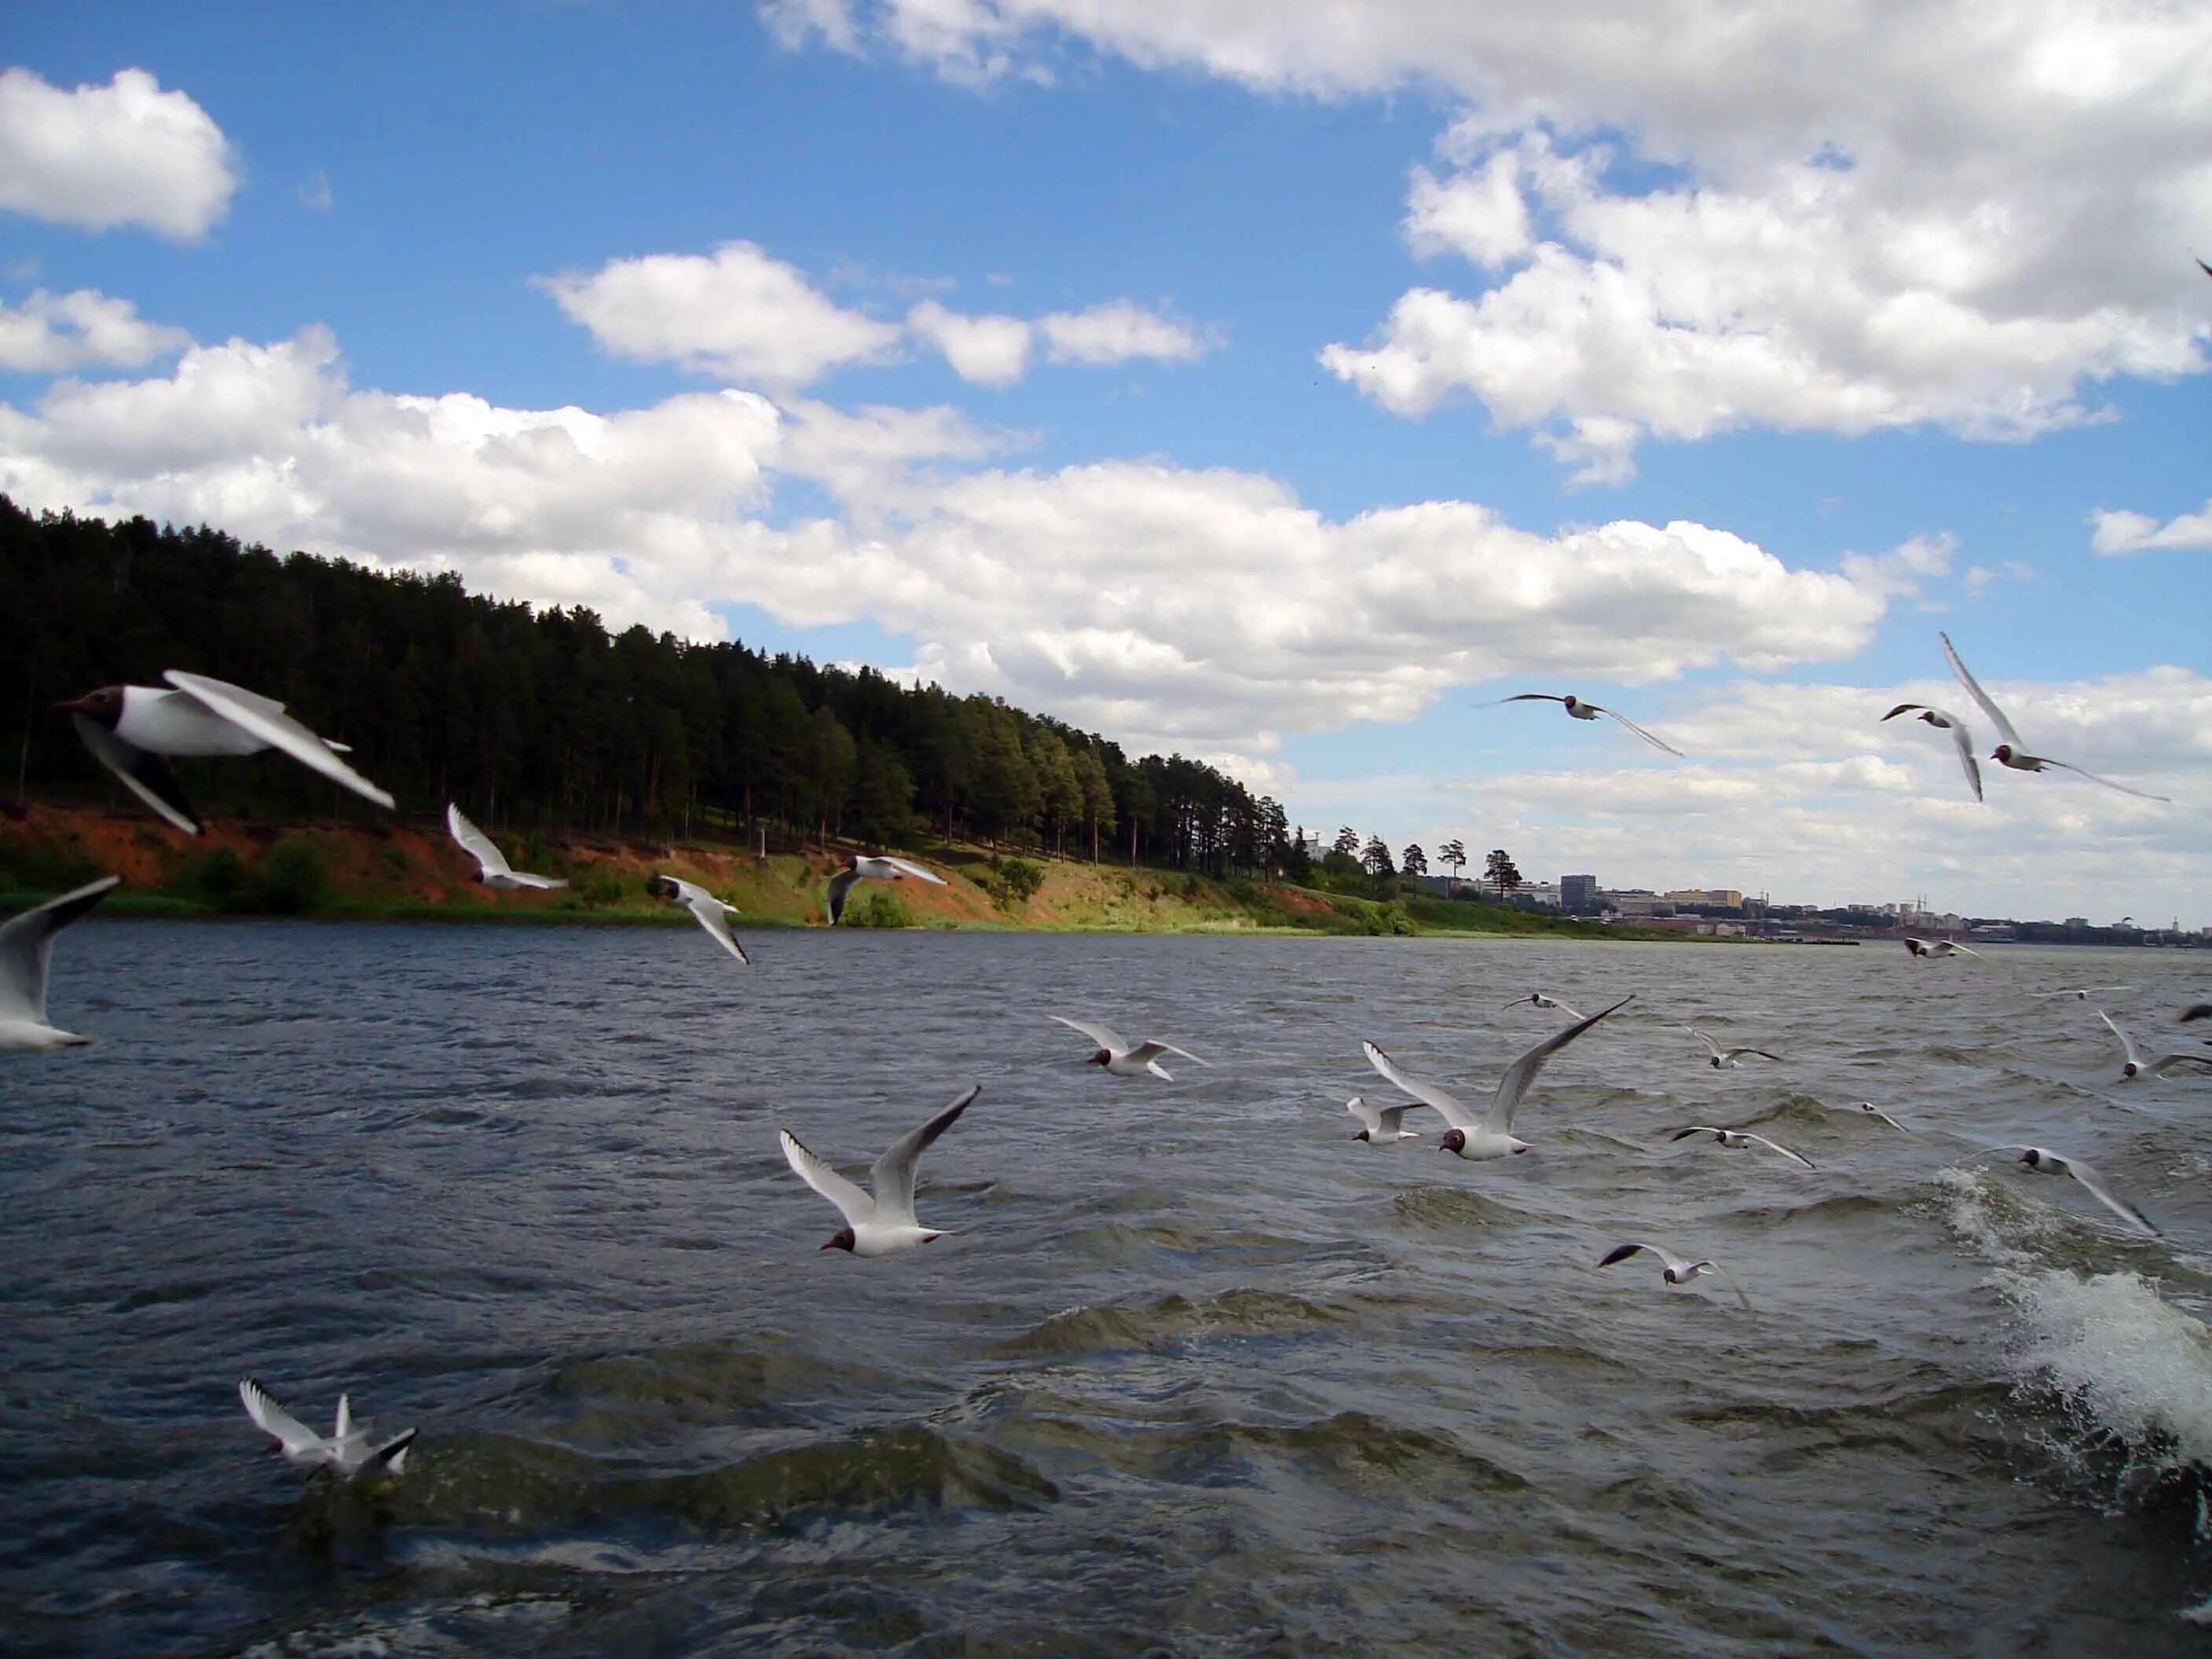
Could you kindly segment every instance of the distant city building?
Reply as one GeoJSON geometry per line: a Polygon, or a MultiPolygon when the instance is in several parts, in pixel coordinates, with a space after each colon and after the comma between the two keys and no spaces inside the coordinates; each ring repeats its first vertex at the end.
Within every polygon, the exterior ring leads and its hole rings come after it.
{"type": "Polygon", "coordinates": [[[1526,899],[1540,906],[1549,908],[1559,908],[1563,903],[1560,885],[1552,883],[1525,883],[1514,890],[1513,896],[1516,899],[1526,899]]]}
{"type": "Polygon", "coordinates": [[[1743,893],[1735,890],[1673,890],[1663,895],[1664,898],[1678,906],[1686,905],[1710,908],[1741,908],[1743,902],[1743,893]]]}
{"type": "Polygon", "coordinates": [[[1559,902],[1563,908],[1575,912],[1594,910],[1598,907],[1598,884],[1595,876],[1587,874],[1562,875],[1559,884],[1559,902]]]}

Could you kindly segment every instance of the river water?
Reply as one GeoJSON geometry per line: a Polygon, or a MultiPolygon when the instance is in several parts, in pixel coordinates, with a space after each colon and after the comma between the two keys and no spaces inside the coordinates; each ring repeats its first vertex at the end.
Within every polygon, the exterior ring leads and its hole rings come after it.
{"type": "Polygon", "coordinates": [[[470,1655],[2110,1654],[2201,1653],[2212,1564],[2197,1493],[2212,1455],[2211,1077],[2124,1083],[2095,1006],[2027,993],[2100,982],[2143,1041],[2197,1042],[2173,1015],[2206,991],[2212,957],[2142,951],[1992,950],[1987,960],[1912,961],[1899,948],[758,932],[748,973],[692,931],[92,922],[61,940],[52,1009],[101,1047],[0,1063],[0,1646],[18,1652],[470,1655]],[[1344,1097],[1395,1097],[1360,1059],[1362,1036],[1471,1099],[1562,1016],[1500,1003],[1539,986],[1584,1009],[1637,999],[1552,1063],[1516,1126],[1534,1151],[1486,1165],[1440,1155],[1432,1113],[1395,1150],[1353,1142],[1344,1097]],[[784,1165],[778,1125],[853,1173],[973,1080],[983,1093],[922,1163],[921,1216],[956,1236],[889,1261],[818,1250],[839,1218],[784,1165]],[[245,1375],[319,1425],[344,1389],[376,1429],[421,1428],[407,1473],[373,1492],[303,1480],[239,1409],[245,1375]],[[1172,1083],[1106,1077],[1049,1012],[1083,1014],[1194,1049],[1172,1083]],[[2129,1238],[2079,1186],[1971,1154],[2023,1140],[2086,1157],[2166,1232],[2129,1238]],[[1610,1244],[1639,1238],[1729,1266],[1753,1310],[1711,1277],[1670,1291],[1645,1256],[1594,1272],[1610,1244]],[[1749,1123],[1812,1158],[1817,1170],[1667,1133],[1688,1122],[1749,1123]],[[1717,1073],[1676,1020],[1783,1055],[1717,1073]],[[1914,1133],[1845,1109],[1871,1098],[1914,1133]]]}

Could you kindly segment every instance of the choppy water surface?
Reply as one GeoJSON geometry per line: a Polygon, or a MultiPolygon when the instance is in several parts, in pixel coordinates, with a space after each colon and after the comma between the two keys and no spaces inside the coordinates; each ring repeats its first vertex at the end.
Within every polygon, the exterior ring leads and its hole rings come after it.
{"type": "Polygon", "coordinates": [[[749,975],[691,933],[92,923],[63,940],[53,1011],[103,1047],[0,1066],[0,1637],[18,1651],[453,1654],[2172,1653],[2202,1651],[2212,1555],[2199,1534],[2198,1468],[2212,1462],[2212,1352],[2198,1316],[2212,1291],[2212,1079],[2124,1084],[2094,1004],[2030,1001],[2032,989],[2121,981],[2141,1038],[2167,1037],[2212,964],[2188,955],[2022,950],[1917,963],[1900,950],[759,933],[749,975]],[[1498,1005],[1538,985],[1584,1008],[1638,996],[1553,1064],[1519,1124],[1534,1152],[1474,1166],[1413,1141],[1386,1152],[1351,1141],[1346,1095],[1393,1096],[1361,1063],[1361,1036],[1473,1098],[1559,1016],[1498,1005]],[[921,1216],[959,1236],[883,1262],[819,1251],[838,1218],[783,1165],[778,1124],[853,1171],[973,1079],[983,1095],[922,1164],[921,1216]],[[374,1498],[302,1482],[239,1410],[234,1385],[251,1373],[312,1422],[346,1389],[379,1429],[422,1428],[410,1470],[374,1498]],[[2164,1242],[2124,1238],[2077,1185],[1971,1162],[1975,1147],[2029,1139],[2088,1158],[2166,1229],[2164,1242]],[[1170,1084],[1105,1078],[1048,1012],[1087,1013],[1210,1057],[1170,1084]],[[1747,1315],[1711,1278],[1670,1292],[1643,1258],[1593,1273],[1610,1243],[1643,1237],[1731,1264],[1754,1306],[1747,1315]],[[1689,1121],[1749,1122],[1814,1158],[1817,1172],[1665,1134],[1689,1121]],[[1676,1019],[1786,1056],[1717,1074],[1676,1019]],[[1844,1107],[1870,1097],[1919,1132],[1909,1139],[1844,1107]]]}

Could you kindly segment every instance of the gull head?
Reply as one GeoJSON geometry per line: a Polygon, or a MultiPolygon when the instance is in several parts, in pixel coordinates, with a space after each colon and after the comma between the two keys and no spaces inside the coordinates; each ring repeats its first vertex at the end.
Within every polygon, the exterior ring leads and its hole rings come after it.
{"type": "Polygon", "coordinates": [[[1463,1130],[1455,1127],[1449,1130],[1440,1140],[1437,1148],[1441,1152],[1463,1155],[1466,1144],[1466,1137],[1463,1130]]]}
{"type": "Polygon", "coordinates": [[[2014,752],[2011,744],[2001,744],[1992,752],[1991,758],[2001,763],[2010,763],[2014,752]]]}
{"type": "Polygon", "coordinates": [[[657,896],[676,897],[680,891],[672,878],[655,874],[648,882],[648,890],[657,896]]]}
{"type": "Polygon", "coordinates": [[[2044,1155],[2039,1148],[2030,1147],[2024,1150],[2016,1161],[2025,1164],[2033,1169],[2041,1168],[2044,1155]]]}
{"type": "Polygon", "coordinates": [[[2136,1062],[2131,1060],[2123,1062],[2122,1072],[2124,1079],[2131,1079],[2139,1074],[2140,1067],[2136,1062]]]}
{"type": "Polygon", "coordinates": [[[117,725],[124,708],[124,688],[109,686],[98,689],[79,698],[55,704],[55,711],[83,714],[112,729],[117,725]]]}
{"type": "Polygon", "coordinates": [[[856,1240],[854,1230],[848,1226],[842,1229],[820,1248],[822,1250],[842,1249],[850,1252],[855,1250],[856,1240]]]}
{"type": "Polygon", "coordinates": [[[1084,1062],[1086,1065],[1107,1066],[1110,1060],[1110,1051],[1103,1048],[1097,1051],[1084,1062]]]}
{"type": "Polygon", "coordinates": [[[1718,1069],[1723,1068],[1725,1063],[1721,1055],[1716,1054],[1709,1057],[1709,1064],[1712,1068],[1718,1069]]]}

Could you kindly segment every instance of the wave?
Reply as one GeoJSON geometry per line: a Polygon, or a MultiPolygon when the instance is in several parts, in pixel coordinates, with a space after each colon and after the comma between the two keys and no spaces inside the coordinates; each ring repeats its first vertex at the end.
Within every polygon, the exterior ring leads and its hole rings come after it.
{"type": "Polygon", "coordinates": [[[1064,1354],[1133,1350],[1155,1351],[1195,1338],[1244,1337],[1293,1334],[1341,1322],[1351,1316],[1342,1310],[1287,1293],[1241,1287],[1194,1300],[1176,1293],[1140,1306],[1079,1307],[1065,1310],[1000,1346],[1002,1354],[1064,1354]]]}

